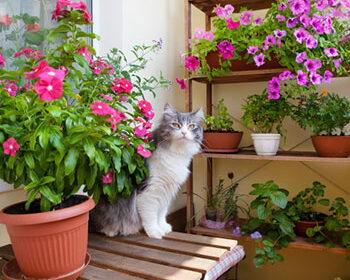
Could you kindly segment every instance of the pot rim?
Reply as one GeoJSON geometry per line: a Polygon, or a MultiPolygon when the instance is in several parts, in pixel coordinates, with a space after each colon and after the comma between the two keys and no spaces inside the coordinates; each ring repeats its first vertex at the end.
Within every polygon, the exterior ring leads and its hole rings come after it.
{"type": "Polygon", "coordinates": [[[282,136],[278,133],[251,133],[251,136],[254,136],[252,135],[257,136],[282,136]]]}
{"type": "Polygon", "coordinates": [[[11,225],[26,225],[41,224],[53,222],[68,219],[77,216],[81,215],[88,212],[95,207],[94,200],[90,197],[86,195],[80,195],[78,194],[74,196],[89,197],[86,201],[76,205],[62,209],[52,211],[44,212],[29,214],[8,214],[3,211],[13,206],[26,202],[27,201],[18,202],[5,207],[0,211],[0,224],[11,225]]]}
{"type": "Polygon", "coordinates": [[[300,223],[301,224],[324,224],[325,222],[324,220],[316,221],[307,221],[299,220],[301,221],[297,221],[296,224],[300,223]]]}
{"type": "Polygon", "coordinates": [[[241,131],[215,131],[205,130],[202,132],[207,133],[216,133],[225,134],[223,133],[230,134],[243,134],[243,132],[241,131]]]}
{"type": "Polygon", "coordinates": [[[334,138],[339,137],[350,138],[350,135],[334,135],[330,136],[326,135],[315,135],[311,136],[311,138],[322,137],[327,137],[334,138]]]}

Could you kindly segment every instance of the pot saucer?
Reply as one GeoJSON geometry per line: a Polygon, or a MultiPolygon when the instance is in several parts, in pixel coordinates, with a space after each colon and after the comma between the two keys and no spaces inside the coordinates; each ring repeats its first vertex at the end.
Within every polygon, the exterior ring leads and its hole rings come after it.
{"type": "Polygon", "coordinates": [[[212,153],[236,153],[240,150],[238,148],[232,149],[217,149],[203,148],[203,152],[212,153]]]}
{"type": "MultiPolygon", "coordinates": [[[[43,279],[29,278],[24,276],[20,270],[20,269],[15,258],[6,263],[2,268],[2,272],[6,279],[11,280],[45,280],[43,279]]],[[[77,270],[73,271],[72,273],[57,277],[46,279],[49,280],[72,280],[77,278],[84,270],[88,265],[90,263],[91,257],[89,253],[87,253],[85,258],[85,262],[83,266],[77,270]]]]}

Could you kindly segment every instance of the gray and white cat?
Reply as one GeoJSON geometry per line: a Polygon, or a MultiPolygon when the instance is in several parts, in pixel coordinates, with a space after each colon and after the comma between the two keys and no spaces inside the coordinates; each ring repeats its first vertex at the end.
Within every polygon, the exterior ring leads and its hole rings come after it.
{"type": "Polygon", "coordinates": [[[170,204],[177,194],[181,186],[186,180],[190,172],[188,168],[193,156],[199,152],[204,130],[201,126],[201,122],[204,117],[202,109],[195,112],[187,113],[181,113],[166,104],[164,110],[163,117],[159,126],[153,133],[152,140],[157,147],[146,163],[149,170],[149,176],[140,186],[136,188],[131,196],[127,199],[119,197],[114,204],[110,204],[105,197],[102,197],[99,203],[92,212],[90,216],[90,230],[101,232],[108,236],[125,235],[133,234],[139,232],[143,227],[148,236],[159,239],[168,233],[172,231],[171,225],[167,223],[166,218],[170,204]]]}

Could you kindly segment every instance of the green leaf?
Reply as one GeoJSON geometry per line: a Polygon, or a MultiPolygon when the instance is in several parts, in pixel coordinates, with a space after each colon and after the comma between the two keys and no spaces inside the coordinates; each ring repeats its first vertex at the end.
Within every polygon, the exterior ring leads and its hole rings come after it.
{"type": "Polygon", "coordinates": [[[287,223],[284,223],[279,225],[281,230],[282,230],[282,232],[288,235],[294,235],[294,233],[292,225],[291,225],[287,223]]]}
{"type": "Polygon", "coordinates": [[[16,175],[19,177],[21,177],[23,173],[25,164],[26,163],[22,160],[18,162],[16,166],[16,175]]]}
{"type": "Polygon", "coordinates": [[[72,148],[69,150],[64,162],[65,164],[65,175],[67,175],[71,174],[74,170],[77,164],[77,161],[79,157],[79,150],[76,148],[72,148]]]}
{"type": "Polygon", "coordinates": [[[51,134],[50,137],[50,143],[58,150],[62,157],[65,153],[65,148],[62,141],[62,136],[58,134],[60,133],[54,132],[56,133],[51,134]]]}
{"type": "Polygon", "coordinates": [[[90,172],[87,172],[86,177],[86,185],[88,189],[91,189],[94,185],[97,174],[98,168],[96,164],[95,164],[90,168],[90,172]]]}
{"type": "Polygon", "coordinates": [[[51,207],[51,203],[50,202],[45,196],[41,196],[40,201],[40,208],[41,212],[46,212],[50,211],[51,207]]]}
{"type": "Polygon", "coordinates": [[[50,176],[46,176],[40,179],[40,185],[45,185],[53,182],[57,179],[55,178],[50,176]]]}
{"type": "Polygon", "coordinates": [[[270,241],[266,239],[264,241],[263,239],[263,244],[269,247],[274,247],[274,244],[270,241]]]}
{"type": "Polygon", "coordinates": [[[26,190],[30,190],[35,188],[39,185],[39,181],[35,181],[33,182],[32,182],[28,184],[23,188],[26,190]]]}
{"type": "Polygon", "coordinates": [[[40,188],[40,193],[45,197],[51,202],[54,204],[57,204],[61,202],[61,196],[57,194],[53,191],[46,185],[42,185],[40,188]]]}
{"type": "Polygon", "coordinates": [[[83,147],[85,152],[89,158],[90,159],[90,163],[93,163],[95,158],[96,150],[94,145],[91,139],[91,138],[88,137],[83,139],[83,147]]]}
{"type": "Polygon", "coordinates": [[[87,60],[88,59],[84,58],[86,57],[80,54],[76,53],[74,55],[74,59],[77,64],[84,68],[86,72],[91,72],[91,70],[87,60]]]}
{"type": "Polygon", "coordinates": [[[101,171],[103,171],[107,172],[109,165],[105,156],[101,150],[96,150],[95,158],[96,162],[99,166],[101,171]]]}
{"type": "Polygon", "coordinates": [[[30,44],[33,44],[38,46],[44,41],[45,37],[44,38],[43,34],[36,32],[26,31],[28,32],[24,32],[23,37],[26,42],[30,44]]]}
{"type": "Polygon", "coordinates": [[[65,167],[63,162],[62,162],[57,166],[56,173],[56,178],[55,185],[58,193],[61,193],[63,191],[64,187],[65,168],[65,167]]]}
{"type": "Polygon", "coordinates": [[[277,193],[272,193],[270,196],[271,199],[274,204],[279,207],[283,209],[286,207],[287,203],[288,202],[287,197],[283,192],[279,191],[275,192],[277,193]]]}
{"type": "Polygon", "coordinates": [[[309,237],[313,237],[315,234],[315,232],[313,228],[308,228],[306,231],[306,235],[309,237]]]}
{"type": "Polygon", "coordinates": [[[123,191],[126,179],[126,175],[124,170],[122,169],[120,173],[118,174],[117,179],[118,192],[122,192],[123,191]]]}
{"type": "Polygon", "coordinates": [[[256,214],[257,212],[257,217],[262,220],[265,220],[271,213],[271,211],[270,207],[266,207],[262,204],[261,204],[257,207],[256,214]]]}
{"type": "Polygon", "coordinates": [[[24,158],[26,163],[29,167],[29,168],[33,169],[35,168],[35,164],[34,159],[32,154],[27,152],[27,153],[24,154],[24,158]]]}
{"type": "Polygon", "coordinates": [[[118,172],[119,174],[121,167],[121,158],[115,155],[113,155],[112,158],[114,165],[115,168],[118,172]]]}
{"type": "Polygon", "coordinates": [[[27,198],[27,200],[25,204],[25,210],[28,211],[32,202],[34,201],[36,197],[39,192],[39,189],[38,189],[31,191],[27,198]]]}
{"type": "Polygon", "coordinates": [[[258,256],[260,255],[256,256],[255,256],[253,260],[254,263],[256,267],[260,267],[264,265],[266,263],[266,259],[262,256],[258,256]]]}
{"type": "Polygon", "coordinates": [[[58,118],[62,115],[61,114],[62,111],[60,107],[56,105],[52,105],[46,109],[48,110],[48,111],[53,117],[58,118]]]}
{"type": "Polygon", "coordinates": [[[39,143],[41,147],[45,149],[47,146],[49,141],[50,131],[49,127],[44,127],[44,128],[40,130],[39,135],[39,143]]]}
{"type": "Polygon", "coordinates": [[[329,206],[330,202],[329,199],[321,199],[320,198],[319,203],[324,206],[329,206]]]}
{"type": "Polygon", "coordinates": [[[275,259],[279,262],[283,262],[284,260],[283,256],[279,254],[276,254],[275,259]]]}

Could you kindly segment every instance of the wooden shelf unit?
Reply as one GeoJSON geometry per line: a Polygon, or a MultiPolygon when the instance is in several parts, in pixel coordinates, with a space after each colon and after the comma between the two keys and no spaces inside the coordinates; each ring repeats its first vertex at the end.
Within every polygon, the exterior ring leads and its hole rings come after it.
{"type": "MultiPolygon", "coordinates": [[[[345,248],[338,245],[332,248],[327,248],[323,246],[325,245],[315,243],[310,241],[310,239],[301,237],[297,237],[296,241],[289,244],[288,248],[304,249],[309,250],[327,252],[339,254],[349,255],[350,251],[345,249],[345,248]]],[[[232,235],[232,229],[223,229],[221,230],[204,228],[204,227],[197,226],[192,228],[192,232],[196,234],[209,236],[213,237],[217,237],[245,241],[250,242],[254,242],[252,238],[248,237],[236,237],[232,235]]]]}

